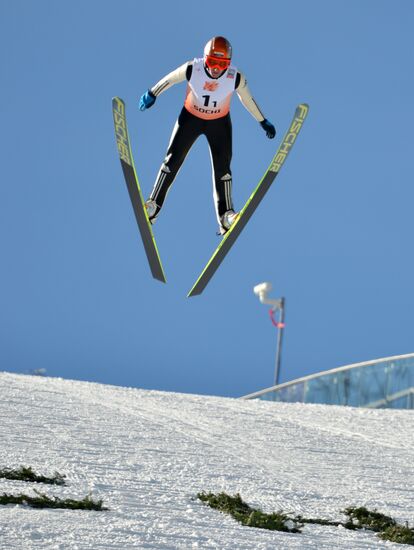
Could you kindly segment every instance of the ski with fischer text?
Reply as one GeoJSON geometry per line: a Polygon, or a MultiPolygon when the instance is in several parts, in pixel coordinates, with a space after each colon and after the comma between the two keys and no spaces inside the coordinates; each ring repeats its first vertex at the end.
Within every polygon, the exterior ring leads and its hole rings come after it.
{"type": "Polygon", "coordinates": [[[114,97],[112,101],[112,105],[116,139],[119,154],[122,168],[129,194],[142,240],[152,275],[156,279],[163,282],[167,282],[165,276],[150,221],[149,221],[135,168],[127,126],[126,120],[125,105],[124,101],[118,97],[114,97]]]}
{"type": "Polygon", "coordinates": [[[201,294],[223,260],[258,206],[279,172],[289,153],[301,129],[309,110],[308,104],[300,104],[297,107],[291,124],[268,169],[240,212],[240,214],[236,221],[226,233],[204,269],[188,294],[189,297],[201,294]]]}

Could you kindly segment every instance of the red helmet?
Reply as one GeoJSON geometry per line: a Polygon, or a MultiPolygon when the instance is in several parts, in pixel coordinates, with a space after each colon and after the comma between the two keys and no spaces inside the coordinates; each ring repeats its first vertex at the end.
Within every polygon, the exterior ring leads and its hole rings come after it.
{"type": "Polygon", "coordinates": [[[205,64],[208,68],[212,68],[216,67],[222,70],[224,70],[229,67],[232,55],[232,48],[230,42],[225,38],[221,36],[217,36],[208,41],[204,49],[204,60],[205,64]]]}

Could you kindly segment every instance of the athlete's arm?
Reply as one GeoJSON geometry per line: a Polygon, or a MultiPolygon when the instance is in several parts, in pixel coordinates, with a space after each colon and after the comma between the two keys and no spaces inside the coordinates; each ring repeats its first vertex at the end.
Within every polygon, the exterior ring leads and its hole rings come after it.
{"type": "Polygon", "coordinates": [[[239,72],[236,78],[236,92],[240,100],[245,107],[252,115],[258,122],[262,122],[265,118],[257,104],[252,96],[247,84],[247,80],[243,74],[239,72]]]}
{"type": "Polygon", "coordinates": [[[141,96],[139,103],[139,109],[143,111],[153,106],[156,100],[157,96],[169,88],[173,85],[186,80],[190,80],[192,72],[192,62],[189,61],[165,76],[156,84],[141,96]]]}
{"type": "Polygon", "coordinates": [[[165,76],[151,88],[150,87],[150,91],[156,98],[162,93],[175,84],[188,80],[191,77],[192,63],[191,61],[185,63],[170,73],[165,76]]]}
{"type": "Polygon", "coordinates": [[[247,81],[244,75],[239,72],[236,78],[236,84],[235,88],[241,102],[252,115],[260,124],[263,129],[266,133],[267,137],[271,139],[275,137],[276,132],[275,128],[271,122],[266,119],[260,110],[257,104],[253,98],[247,85],[247,81]]]}

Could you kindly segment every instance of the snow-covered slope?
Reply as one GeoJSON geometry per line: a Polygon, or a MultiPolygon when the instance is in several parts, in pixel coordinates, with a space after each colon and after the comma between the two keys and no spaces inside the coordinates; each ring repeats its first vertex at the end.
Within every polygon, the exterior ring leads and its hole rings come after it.
{"type": "MultiPolygon", "coordinates": [[[[0,506],[0,548],[5,550],[56,549],[135,549],[144,548],[291,549],[342,549],[405,548],[400,545],[383,542],[372,532],[349,531],[342,528],[307,525],[301,534],[286,534],[245,527],[204,505],[195,496],[201,491],[239,493],[246,502],[267,512],[281,510],[310,517],[343,520],[342,509],[347,506],[367,506],[392,516],[400,522],[414,523],[414,415],[411,411],[371,410],[296,404],[282,404],[146,391],[64,380],[0,373],[0,468],[30,466],[38,473],[51,475],[56,471],[67,475],[67,486],[37,486],[42,492],[62,497],[82,498],[91,491],[93,498],[102,498],[110,510],[105,512],[41,510],[12,506],[0,506]]],[[[33,493],[32,484],[0,480],[0,493],[33,493]]]]}

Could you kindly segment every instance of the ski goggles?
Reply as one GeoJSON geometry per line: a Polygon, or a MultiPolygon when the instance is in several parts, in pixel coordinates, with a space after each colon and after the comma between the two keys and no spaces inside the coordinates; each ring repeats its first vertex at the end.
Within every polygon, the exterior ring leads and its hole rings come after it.
{"type": "Polygon", "coordinates": [[[215,57],[216,56],[207,55],[205,59],[206,66],[211,69],[218,68],[222,70],[223,70],[227,69],[230,65],[231,60],[230,59],[215,57]]]}

